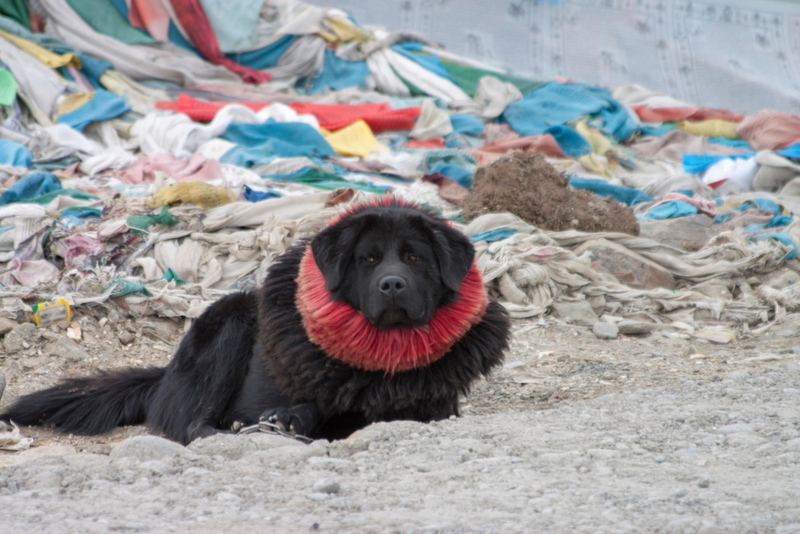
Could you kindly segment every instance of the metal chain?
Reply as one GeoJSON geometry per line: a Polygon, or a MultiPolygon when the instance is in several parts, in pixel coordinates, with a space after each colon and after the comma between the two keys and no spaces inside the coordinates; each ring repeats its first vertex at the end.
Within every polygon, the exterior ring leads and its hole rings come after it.
{"type": "Polygon", "coordinates": [[[232,430],[238,434],[249,434],[258,432],[261,433],[275,434],[308,444],[309,444],[315,440],[302,435],[285,431],[280,425],[262,419],[256,424],[246,426],[242,426],[242,423],[237,421],[232,426],[232,430]]]}

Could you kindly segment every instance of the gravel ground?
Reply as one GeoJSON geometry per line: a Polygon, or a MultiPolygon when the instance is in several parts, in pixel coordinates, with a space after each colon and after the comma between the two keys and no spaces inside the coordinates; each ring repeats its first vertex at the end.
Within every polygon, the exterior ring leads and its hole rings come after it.
{"type": "MultiPolygon", "coordinates": [[[[406,532],[555,532],[800,533],[800,370],[794,345],[798,327],[793,316],[770,330],[723,345],[710,344],[680,331],[666,330],[643,336],[598,340],[589,329],[550,322],[519,321],[506,367],[479,385],[465,402],[462,418],[427,425],[407,422],[373,425],[342,442],[305,445],[274,435],[214,436],[185,448],[132,426],[98,437],[65,436],[48,429],[22,427],[23,434],[36,438],[32,449],[18,453],[0,453],[0,523],[7,532],[406,532]]],[[[98,324],[93,317],[81,318],[84,335],[79,345],[87,357],[44,353],[63,333],[53,328],[47,337],[31,334],[20,351],[0,355],[10,383],[2,404],[68,374],[83,374],[99,366],[162,364],[170,357],[166,348],[180,340],[181,324],[98,324]],[[124,346],[117,339],[127,332],[135,338],[124,346]],[[43,358],[35,368],[25,364],[32,358],[43,358]]]]}

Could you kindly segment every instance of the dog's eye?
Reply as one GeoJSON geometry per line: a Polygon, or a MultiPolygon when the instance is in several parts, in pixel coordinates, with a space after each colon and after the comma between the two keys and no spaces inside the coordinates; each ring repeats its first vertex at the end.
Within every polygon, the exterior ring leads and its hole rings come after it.
{"type": "Polygon", "coordinates": [[[375,258],[372,256],[368,256],[363,258],[363,261],[368,264],[372,264],[375,263],[375,258]]]}
{"type": "Polygon", "coordinates": [[[419,260],[419,257],[416,256],[412,254],[409,254],[407,257],[408,261],[411,262],[415,262],[419,260]]]}

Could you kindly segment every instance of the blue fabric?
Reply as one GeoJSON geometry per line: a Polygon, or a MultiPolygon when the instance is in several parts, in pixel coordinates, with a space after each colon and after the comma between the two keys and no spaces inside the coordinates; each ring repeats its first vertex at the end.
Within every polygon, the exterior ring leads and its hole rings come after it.
{"type": "Polygon", "coordinates": [[[766,227],[770,228],[782,226],[787,226],[793,222],[793,217],[784,215],[778,215],[769,222],[766,227]]]}
{"type": "Polygon", "coordinates": [[[697,214],[699,210],[698,208],[688,203],[681,201],[670,201],[650,209],[648,213],[638,218],[644,220],[655,219],[665,219],[697,214]]]}
{"type": "Polygon", "coordinates": [[[74,111],[61,116],[58,120],[58,123],[64,123],[81,132],[86,126],[92,122],[113,119],[123,114],[131,109],[126,97],[119,97],[103,89],[98,89],[91,101],[85,104],[74,111]]]}
{"type": "Polygon", "coordinates": [[[228,58],[242,65],[259,70],[273,67],[289,46],[293,43],[296,38],[294,35],[287,35],[262,48],[256,50],[240,53],[227,54],[228,58]]]}
{"type": "Polygon", "coordinates": [[[779,155],[790,158],[794,158],[796,159],[800,158],[800,143],[796,143],[786,148],[777,151],[779,155]]]}
{"type": "Polygon", "coordinates": [[[30,166],[32,159],[32,155],[26,147],[18,143],[0,138],[0,164],[14,165],[15,166],[26,167],[30,166]]]}
{"type": "Polygon", "coordinates": [[[477,135],[483,133],[486,124],[480,119],[472,115],[466,114],[452,114],[450,118],[454,133],[477,135]]]}
{"type": "Polygon", "coordinates": [[[199,57],[201,57],[201,55],[190,41],[186,39],[176,26],[173,21],[170,21],[167,37],[170,43],[193,53],[199,57]]]}
{"type": "Polygon", "coordinates": [[[647,201],[654,200],[650,196],[639,190],[634,188],[614,185],[599,179],[571,178],[568,184],[575,188],[589,190],[603,197],[610,195],[616,200],[631,206],[637,203],[647,201]]]}
{"type": "MultiPolygon", "coordinates": [[[[673,192],[685,195],[686,196],[691,197],[694,195],[694,191],[690,189],[681,189],[672,191],[673,192]]],[[[720,199],[715,199],[715,201],[718,200],[722,200],[720,199]]],[[[717,204],[720,205],[722,204],[717,204]]]]}
{"type": "Polygon", "coordinates": [[[317,93],[329,88],[333,90],[340,90],[349,87],[357,86],[366,87],[366,77],[371,73],[365,61],[359,61],[353,62],[344,60],[336,56],[333,50],[326,49],[323,69],[319,76],[305,80],[308,93],[317,93]]]}
{"type": "Polygon", "coordinates": [[[440,163],[430,168],[429,173],[439,173],[455,181],[467,189],[471,187],[472,181],[473,171],[465,168],[459,165],[444,163],[440,163]]]}
{"type": "Polygon", "coordinates": [[[744,202],[740,205],[734,208],[736,211],[744,211],[748,209],[752,209],[754,206],[761,210],[768,211],[772,211],[776,216],[783,214],[783,209],[777,204],[769,199],[761,198],[755,198],[744,202]]]}
{"type": "Polygon", "coordinates": [[[263,192],[254,190],[249,187],[245,185],[243,189],[243,195],[246,200],[250,202],[257,202],[271,198],[278,198],[281,196],[273,192],[263,192]]]}
{"type": "Polygon", "coordinates": [[[407,42],[391,46],[392,50],[411,60],[440,77],[454,82],[450,75],[441,61],[437,56],[430,55],[426,53],[413,53],[422,51],[423,43],[415,42],[407,42]]]}
{"type": "Polygon", "coordinates": [[[471,235],[470,238],[473,242],[481,241],[492,242],[502,240],[514,235],[518,231],[508,228],[501,228],[497,229],[491,230],[476,234],[471,235]]]}
{"type": "MultiPolygon", "coordinates": [[[[70,48],[62,47],[55,47],[52,52],[61,54],[68,53],[72,53],[76,54],[80,61],[82,66],[80,70],[83,75],[93,84],[95,88],[102,88],[99,82],[100,77],[108,70],[114,67],[109,61],[95,58],[89,55],[70,48]]],[[[72,81],[74,81],[73,77],[65,67],[60,67],[59,71],[63,76],[72,81]]]]}
{"type": "Polygon", "coordinates": [[[747,141],[740,139],[731,139],[718,137],[708,138],[708,142],[725,146],[733,148],[737,148],[749,150],[752,150],[752,148],[747,141]]]}
{"type": "Polygon", "coordinates": [[[449,148],[453,148],[466,147],[467,145],[459,138],[459,134],[451,133],[444,137],[445,146],[449,148]]]}
{"type": "Polygon", "coordinates": [[[252,147],[238,145],[228,150],[219,160],[221,163],[234,165],[246,168],[256,165],[260,165],[269,163],[277,157],[274,153],[275,150],[281,150],[282,147],[264,143],[264,145],[259,145],[252,147]]]}
{"type": "Polygon", "coordinates": [[[330,145],[320,133],[309,125],[296,122],[280,123],[271,119],[261,124],[231,123],[222,137],[227,140],[246,147],[253,147],[264,145],[266,154],[274,156],[291,157],[316,155],[326,157],[334,157],[335,153],[330,145]]]}
{"type": "Polygon", "coordinates": [[[548,128],[544,133],[549,133],[554,137],[565,155],[576,158],[593,152],[591,146],[585,138],[578,133],[575,129],[568,126],[560,125],[548,128]]]}
{"type": "Polygon", "coordinates": [[[798,248],[787,232],[780,232],[778,233],[770,233],[754,235],[751,239],[758,241],[762,241],[768,239],[775,239],[783,244],[791,246],[793,250],[788,253],[783,259],[795,259],[798,255],[798,248]]]}
{"type": "Polygon", "coordinates": [[[90,220],[100,220],[102,210],[98,208],[72,207],[62,211],[61,220],[67,227],[79,226],[90,220]]]}
{"type": "Polygon", "coordinates": [[[574,118],[590,114],[598,114],[604,121],[603,131],[611,135],[617,140],[625,140],[640,128],[629,114],[623,105],[613,99],[609,91],[603,88],[590,86],[582,83],[559,83],[553,82],[525,95],[523,99],[509,104],[500,118],[507,123],[520,135],[539,135],[545,133],[549,127],[565,124],[574,118]]]}
{"type": "Polygon", "coordinates": [[[730,155],[687,154],[683,154],[683,167],[685,172],[691,174],[696,174],[705,171],[707,168],[721,160],[726,159],[749,158],[755,156],[755,152],[747,152],[743,153],[730,155]]]}
{"type": "Polygon", "coordinates": [[[11,187],[0,195],[0,206],[12,203],[36,198],[51,192],[61,190],[62,185],[59,179],[54,175],[50,173],[34,173],[20,179],[11,187]]]}

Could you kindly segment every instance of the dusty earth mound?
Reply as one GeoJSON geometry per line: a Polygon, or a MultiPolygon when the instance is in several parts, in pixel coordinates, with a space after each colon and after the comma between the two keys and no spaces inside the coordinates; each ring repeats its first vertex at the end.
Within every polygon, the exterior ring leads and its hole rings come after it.
{"type": "Polygon", "coordinates": [[[478,169],[463,212],[466,221],[488,212],[511,212],[537,227],[553,230],[576,229],[589,232],[606,231],[616,231],[634,235],[639,235],[639,225],[632,211],[626,206],[610,198],[603,198],[589,191],[570,189],[566,178],[547,162],[541,153],[514,154],[500,158],[490,165],[478,169]]]}

